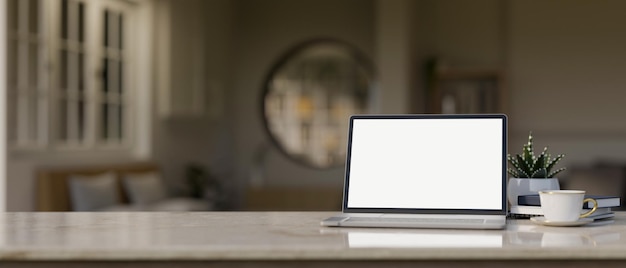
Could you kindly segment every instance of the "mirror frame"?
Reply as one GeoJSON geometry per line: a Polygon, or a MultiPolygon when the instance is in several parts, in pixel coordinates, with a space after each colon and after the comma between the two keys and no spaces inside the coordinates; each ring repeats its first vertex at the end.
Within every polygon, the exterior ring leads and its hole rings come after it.
{"type": "MultiPolygon", "coordinates": [[[[348,56],[354,60],[360,67],[364,69],[369,77],[370,83],[368,91],[368,96],[366,109],[372,111],[373,107],[372,97],[374,96],[375,86],[377,79],[374,64],[370,59],[355,46],[345,41],[333,38],[316,38],[298,43],[290,48],[285,52],[280,55],[277,61],[275,61],[263,81],[261,98],[260,115],[262,118],[263,127],[271,142],[284,156],[301,165],[319,170],[327,170],[341,167],[345,165],[345,161],[334,163],[328,166],[318,166],[302,158],[297,157],[289,153],[269,128],[269,122],[266,113],[266,98],[270,91],[270,84],[278,71],[291,59],[299,53],[310,47],[320,44],[332,44],[342,48],[350,53],[348,56]]],[[[350,122],[346,117],[346,125],[350,122]]]]}

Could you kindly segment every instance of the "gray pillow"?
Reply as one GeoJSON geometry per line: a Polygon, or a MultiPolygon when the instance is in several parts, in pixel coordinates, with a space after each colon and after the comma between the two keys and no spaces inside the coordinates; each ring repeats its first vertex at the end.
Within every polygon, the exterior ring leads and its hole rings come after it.
{"type": "Polygon", "coordinates": [[[115,173],[110,172],[97,175],[74,175],[70,176],[69,183],[71,202],[74,211],[95,211],[119,204],[120,200],[115,173]]]}
{"type": "Polygon", "coordinates": [[[128,196],[130,203],[134,205],[149,205],[164,199],[167,198],[166,190],[159,174],[155,172],[146,172],[148,173],[128,174],[123,175],[123,185],[128,196]]]}

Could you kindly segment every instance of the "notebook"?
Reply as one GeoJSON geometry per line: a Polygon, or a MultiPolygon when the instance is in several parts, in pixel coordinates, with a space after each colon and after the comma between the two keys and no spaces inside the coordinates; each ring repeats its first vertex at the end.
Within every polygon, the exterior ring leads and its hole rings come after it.
{"type": "Polygon", "coordinates": [[[384,227],[429,228],[490,229],[503,229],[506,223],[506,174],[507,118],[504,114],[482,114],[478,115],[354,115],[350,118],[344,186],[342,213],[322,221],[321,226],[340,227],[384,227]]]}

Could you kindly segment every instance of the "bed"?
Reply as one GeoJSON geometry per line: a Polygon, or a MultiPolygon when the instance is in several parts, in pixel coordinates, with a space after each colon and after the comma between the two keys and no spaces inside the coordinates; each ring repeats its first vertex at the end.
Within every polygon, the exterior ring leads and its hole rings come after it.
{"type": "Polygon", "coordinates": [[[211,210],[214,206],[207,200],[184,197],[175,197],[169,194],[161,177],[158,165],[151,163],[124,163],[126,164],[91,166],[39,168],[36,173],[37,178],[36,195],[36,211],[196,211],[211,210]]]}

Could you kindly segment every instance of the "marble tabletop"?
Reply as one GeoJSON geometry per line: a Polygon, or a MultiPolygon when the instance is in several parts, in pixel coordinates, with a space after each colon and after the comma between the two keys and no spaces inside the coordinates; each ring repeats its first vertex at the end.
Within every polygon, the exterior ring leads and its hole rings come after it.
{"type": "Polygon", "coordinates": [[[319,221],[337,212],[99,212],[95,213],[83,212],[65,213],[43,212],[0,213],[0,261],[44,260],[61,261],[90,260],[94,261],[121,260],[220,260],[444,260],[530,260],[535,259],[558,260],[626,260],[626,213],[618,212],[614,220],[580,227],[549,227],[536,225],[528,220],[509,220],[505,230],[449,230],[427,229],[339,228],[321,227],[319,221]]]}

